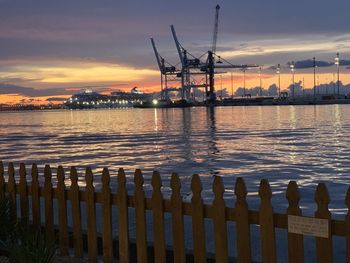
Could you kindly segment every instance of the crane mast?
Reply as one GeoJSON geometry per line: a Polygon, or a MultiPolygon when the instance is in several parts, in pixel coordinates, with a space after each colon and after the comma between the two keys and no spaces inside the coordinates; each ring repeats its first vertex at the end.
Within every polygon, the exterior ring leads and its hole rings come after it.
{"type": "Polygon", "coordinates": [[[216,52],[216,47],[218,32],[219,13],[220,7],[218,4],[216,7],[216,10],[214,24],[213,37],[212,42],[212,46],[211,50],[213,54],[214,53],[216,52]]]}

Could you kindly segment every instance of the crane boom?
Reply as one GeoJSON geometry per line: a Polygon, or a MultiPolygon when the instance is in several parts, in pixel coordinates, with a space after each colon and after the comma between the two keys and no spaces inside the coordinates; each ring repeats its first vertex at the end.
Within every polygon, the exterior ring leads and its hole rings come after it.
{"type": "Polygon", "coordinates": [[[170,26],[171,28],[172,33],[175,43],[178,53],[181,63],[184,68],[185,64],[185,63],[183,55],[181,46],[178,40],[175,29],[173,25],[170,26]]]}
{"type": "Polygon", "coordinates": [[[217,5],[216,8],[214,24],[213,37],[212,42],[212,46],[211,50],[213,54],[214,53],[216,52],[216,47],[218,32],[219,13],[220,7],[221,6],[217,5]]]}
{"type": "Polygon", "coordinates": [[[153,50],[155,54],[157,62],[158,65],[161,72],[165,71],[164,70],[161,60],[161,58],[158,52],[153,38],[150,38],[152,44],[153,50]]]}

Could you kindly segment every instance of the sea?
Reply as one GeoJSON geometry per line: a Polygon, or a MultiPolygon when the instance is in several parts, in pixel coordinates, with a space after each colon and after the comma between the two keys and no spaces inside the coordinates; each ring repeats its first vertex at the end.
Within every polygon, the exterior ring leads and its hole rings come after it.
{"type": "Polygon", "coordinates": [[[211,203],[213,198],[212,183],[215,176],[222,176],[225,188],[224,198],[228,206],[234,206],[234,185],[237,177],[243,177],[247,186],[249,207],[257,210],[259,206],[258,188],[261,179],[268,179],[273,193],[272,200],[275,212],[285,212],[288,203],[285,197],[285,191],[290,180],[295,180],[299,184],[301,199],[300,203],[304,215],[313,215],[316,209],[314,194],[317,184],[323,181],[326,185],[331,199],[330,208],[334,218],[343,219],[347,211],[344,201],[350,182],[350,105],[314,105],[298,106],[288,105],[284,106],[245,106],[208,108],[204,107],[157,109],[142,109],[124,108],[120,109],[0,112],[0,158],[5,166],[11,161],[17,166],[23,161],[29,168],[32,163],[37,163],[42,171],[45,164],[50,164],[53,169],[60,165],[65,167],[68,175],[69,167],[76,166],[81,177],[79,182],[84,183],[84,171],[86,167],[92,167],[96,181],[100,180],[102,168],[108,167],[110,171],[112,188],[116,189],[116,175],[119,168],[124,168],[127,175],[127,185],[129,192],[133,193],[133,174],[136,169],[141,169],[144,175],[146,194],[150,195],[152,171],[160,171],[163,185],[162,191],[166,199],[170,196],[170,177],[173,172],[179,173],[182,183],[181,193],[185,201],[191,198],[190,182],[193,174],[199,174],[202,181],[204,202],[211,203]]]}

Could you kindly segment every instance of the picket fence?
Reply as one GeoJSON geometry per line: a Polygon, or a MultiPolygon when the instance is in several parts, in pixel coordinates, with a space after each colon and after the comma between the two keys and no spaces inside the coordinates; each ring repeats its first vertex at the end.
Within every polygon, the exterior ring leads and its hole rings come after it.
{"type": "MultiPolygon", "coordinates": [[[[104,262],[112,262],[116,253],[120,262],[130,262],[130,249],[128,208],[135,208],[135,214],[136,240],[135,242],[137,262],[149,262],[149,250],[147,240],[146,210],[151,210],[153,223],[153,261],[162,263],[167,261],[164,222],[164,213],[170,213],[172,225],[172,252],[174,262],[185,262],[187,253],[184,240],[184,215],[190,216],[192,220],[193,262],[205,262],[207,258],[205,222],[207,218],[213,221],[214,230],[213,239],[215,243],[215,262],[229,262],[227,224],[229,220],[235,222],[236,230],[236,249],[237,262],[251,262],[251,246],[250,225],[259,225],[261,245],[261,261],[268,263],[277,262],[276,253],[276,228],[288,229],[288,215],[302,216],[302,212],[299,206],[299,191],[295,181],[290,181],[286,193],[286,198],[289,204],[285,214],[274,213],[270,200],[273,193],[267,180],[261,180],[259,190],[260,206],[258,211],[249,209],[246,199],[247,193],[243,178],[237,178],[234,191],[236,198],[234,207],[227,207],[223,198],[224,188],[221,177],[215,176],[213,183],[214,198],[212,204],[204,204],[201,195],[202,188],[200,177],[194,174],[191,181],[192,199],[188,202],[183,201],[180,193],[181,183],[178,174],[172,174],[170,184],[172,192],[169,200],[163,198],[161,178],[159,172],[154,172],[152,178],[152,197],[146,197],[143,187],[144,180],[140,170],[135,170],[133,195],[128,195],[126,187],[126,177],[123,169],[119,169],[117,178],[118,184],[116,193],[112,193],[110,186],[110,174],[107,168],[103,169],[101,180],[102,187],[100,192],[95,191],[95,179],[90,168],[86,169],[84,186],[79,186],[77,169],[72,166],[68,181],[62,166],[57,167],[57,177],[53,178],[50,166],[45,166],[43,180],[39,176],[37,164],[31,166],[31,177],[28,181],[25,164],[21,163],[19,169],[19,179],[16,183],[14,163],[9,163],[6,176],[2,162],[0,162],[0,195],[8,195],[19,212],[17,217],[34,227],[43,227],[48,240],[57,240],[60,255],[65,256],[73,249],[75,258],[87,257],[90,262],[94,262],[101,256],[104,262]],[[82,220],[87,220],[87,250],[84,252],[82,220]],[[113,239],[112,221],[117,219],[118,237],[117,247],[113,239]],[[71,214],[73,224],[72,228],[73,244],[69,241],[70,229],[67,222],[67,214],[71,214]],[[102,224],[102,233],[97,232],[96,217],[100,217],[102,224]],[[100,255],[97,242],[100,233],[102,237],[102,255],[100,255]],[[112,218],[112,206],[118,206],[117,218],[112,218]],[[86,209],[86,217],[82,218],[81,208],[83,202],[86,209]],[[97,215],[96,210],[97,203],[102,207],[102,212],[97,215]],[[54,225],[54,216],[58,216],[58,225],[54,225]],[[42,210],[44,210],[44,224],[41,219],[42,210]],[[58,209],[54,209],[54,199],[57,203],[58,209]],[[44,199],[44,206],[40,205],[40,199],[44,199]],[[66,208],[70,201],[70,211],[66,208]],[[55,179],[55,187],[52,180],[55,179]],[[44,181],[41,187],[40,181],[44,181]]],[[[350,211],[343,220],[333,220],[328,207],[330,200],[325,184],[319,183],[315,192],[315,200],[317,207],[315,218],[326,219],[329,227],[328,237],[316,237],[316,262],[333,262],[332,253],[333,248],[332,236],[340,236],[346,238],[346,252],[344,261],[350,262],[350,211]]],[[[304,262],[304,238],[302,234],[288,233],[288,261],[297,263],[304,262]]],[[[348,190],[345,201],[346,206],[350,209],[350,190],[348,190]]]]}

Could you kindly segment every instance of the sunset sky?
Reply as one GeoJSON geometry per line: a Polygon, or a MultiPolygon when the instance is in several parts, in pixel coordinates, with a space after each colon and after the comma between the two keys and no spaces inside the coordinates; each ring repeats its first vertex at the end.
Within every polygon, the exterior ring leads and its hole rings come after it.
{"type": "MultiPolygon", "coordinates": [[[[180,43],[192,53],[199,56],[208,50],[211,43],[214,20],[215,4],[221,4],[217,53],[234,64],[254,63],[264,65],[263,83],[266,87],[277,81],[275,70],[269,68],[279,63],[282,65],[282,87],[286,88],[290,84],[291,78],[287,63],[291,61],[303,61],[315,57],[320,61],[333,63],[335,55],[338,51],[345,65],[341,67],[341,80],[345,83],[350,83],[350,39],[349,20],[350,0],[341,0],[277,1],[272,0],[224,1],[185,1],[181,0],[171,1],[158,0],[142,1],[88,0],[60,1],[26,0],[0,0],[0,103],[9,103],[24,100],[30,101],[35,100],[44,101],[48,98],[67,97],[85,87],[90,87],[97,91],[107,91],[118,89],[130,90],[135,85],[146,91],[155,91],[159,89],[159,73],[149,39],[153,35],[161,54],[174,65],[179,62],[169,25],[175,24],[180,43]]],[[[334,65],[318,68],[319,82],[332,82],[335,70],[334,65]]],[[[296,82],[304,78],[306,86],[312,87],[312,68],[296,70],[296,82]]],[[[257,70],[252,70],[247,73],[247,86],[258,86],[257,70]]],[[[235,89],[243,85],[242,72],[233,71],[235,89]]],[[[223,76],[223,85],[230,89],[230,73],[223,76]]]]}

